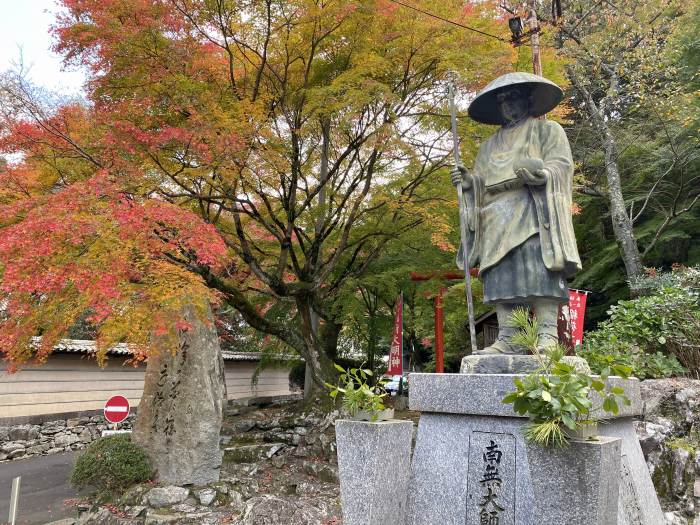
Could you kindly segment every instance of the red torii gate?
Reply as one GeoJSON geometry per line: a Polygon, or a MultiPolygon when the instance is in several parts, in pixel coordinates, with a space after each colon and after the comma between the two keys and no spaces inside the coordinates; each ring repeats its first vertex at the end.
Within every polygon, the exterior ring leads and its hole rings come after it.
{"type": "MultiPolygon", "coordinates": [[[[444,318],[443,304],[442,304],[445,287],[441,285],[435,297],[434,308],[435,351],[436,365],[436,373],[444,373],[444,334],[443,330],[444,318]]],[[[446,271],[435,271],[426,273],[411,272],[410,277],[413,282],[434,280],[447,281],[464,279],[464,273],[460,272],[446,271]]],[[[478,268],[471,268],[469,274],[473,277],[478,276],[478,268]]]]}

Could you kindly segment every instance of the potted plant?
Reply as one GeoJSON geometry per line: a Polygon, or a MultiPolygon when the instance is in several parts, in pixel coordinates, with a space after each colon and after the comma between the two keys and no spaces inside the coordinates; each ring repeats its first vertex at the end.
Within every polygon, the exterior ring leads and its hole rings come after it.
{"type": "Polygon", "coordinates": [[[369,383],[373,375],[373,371],[361,367],[357,368],[351,368],[347,370],[337,364],[333,364],[340,373],[336,385],[326,384],[330,391],[330,397],[335,401],[341,393],[341,405],[350,415],[353,419],[361,421],[384,421],[394,418],[394,409],[386,408],[383,401],[387,394],[384,388],[386,381],[381,379],[373,386],[369,383]]]}
{"type": "Polygon", "coordinates": [[[562,360],[567,350],[558,343],[543,350],[538,346],[537,319],[531,319],[527,310],[516,310],[511,319],[512,324],[519,329],[512,342],[526,348],[532,352],[539,364],[538,370],[522,378],[514,378],[515,390],[504,397],[503,403],[512,404],[516,413],[529,416],[530,421],[523,429],[525,440],[542,445],[559,447],[567,445],[569,440],[593,439],[597,434],[597,422],[591,415],[599,408],[613,414],[619,413],[619,403],[631,404],[621,387],[608,387],[604,381],[612,374],[628,379],[632,368],[619,364],[612,364],[598,376],[593,376],[562,360]],[[593,405],[596,399],[601,402],[600,406],[593,405]]]}
{"type": "Polygon", "coordinates": [[[344,523],[371,525],[383,523],[404,523],[410,466],[410,456],[413,427],[413,422],[393,419],[393,409],[386,409],[383,400],[387,394],[383,387],[385,382],[380,380],[373,386],[370,382],[374,372],[363,367],[346,369],[336,364],[339,375],[336,385],[326,384],[330,391],[329,395],[335,401],[340,395],[342,406],[352,419],[338,419],[335,423],[341,501],[344,523]]]}

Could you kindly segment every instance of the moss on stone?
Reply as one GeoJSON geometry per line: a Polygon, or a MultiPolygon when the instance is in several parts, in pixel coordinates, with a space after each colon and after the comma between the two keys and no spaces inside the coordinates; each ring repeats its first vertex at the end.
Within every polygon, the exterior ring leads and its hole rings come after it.
{"type": "Polygon", "coordinates": [[[695,455],[697,450],[696,445],[693,444],[685,438],[681,437],[677,437],[672,439],[667,442],[667,446],[668,446],[670,450],[682,449],[688,451],[691,455],[695,455]]]}
{"type": "Polygon", "coordinates": [[[224,450],[223,461],[225,463],[253,463],[268,458],[268,454],[275,448],[279,449],[282,444],[278,443],[272,443],[270,444],[256,444],[228,447],[224,450]]]}
{"type": "Polygon", "coordinates": [[[668,461],[661,461],[652,474],[652,481],[660,500],[666,500],[671,496],[670,492],[671,492],[670,488],[672,485],[672,470],[668,461]]]}
{"type": "Polygon", "coordinates": [[[213,504],[216,506],[224,506],[229,504],[230,502],[230,497],[226,494],[217,491],[217,493],[213,504]]]}
{"type": "Polygon", "coordinates": [[[238,435],[231,440],[231,444],[236,445],[244,445],[255,444],[256,440],[254,436],[250,435],[240,434],[242,435],[238,435]]]}

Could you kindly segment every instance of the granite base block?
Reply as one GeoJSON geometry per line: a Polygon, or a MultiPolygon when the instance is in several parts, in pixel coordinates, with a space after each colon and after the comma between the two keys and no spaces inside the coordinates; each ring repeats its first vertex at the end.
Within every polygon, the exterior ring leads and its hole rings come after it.
{"type": "MultiPolygon", "coordinates": [[[[513,411],[512,405],[502,403],[502,399],[509,393],[515,391],[514,378],[523,376],[516,374],[444,374],[410,373],[409,409],[422,412],[518,417],[522,417],[513,411]]],[[[609,377],[606,383],[610,386],[622,387],[630,400],[630,405],[621,405],[618,418],[639,415],[643,412],[643,403],[638,379],[624,379],[617,377],[609,377]]],[[[602,419],[609,418],[610,414],[598,409],[591,414],[593,418],[602,419]]],[[[596,407],[601,405],[596,393],[590,393],[596,407]]]]}
{"type": "Polygon", "coordinates": [[[619,480],[621,442],[620,438],[600,437],[595,441],[572,441],[567,448],[554,450],[535,445],[528,444],[526,453],[532,481],[533,504],[540,523],[558,523],[570,525],[618,525],[619,480]]]}
{"type": "Polygon", "coordinates": [[[410,470],[411,443],[413,434],[413,423],[409,421],[366,422],[347,420],[337,420],[335,424],[343,524],[348,525],[384,525],[389,524],[404,525],[406,515],[406,503],[410,470]]]}
{"type": "Polygon", "coordinates": [[[619,474],[620,480],[620,492],[618,525],[648,525],[664,523],[664,516],[635,430],[633,417],[607,420],[599,424],[600,433],[605,435],[620,438],[622,443],[621,448],[621,462],[619,474]]]}
{"type": "Polygon", "coordinates": [[[612,380],[615,385],[624,386],[633,403],[617,417],[601,421],[599,427],[601,436],[596,441],[574,442],[564,450],[550,450],[526,443],[521,430],[529,419],[520,417],[500,401],[505,393],[512,390],[512,375],[411,374],[410,407],[421,412],[412,463],[408,502],[408,525],[480,525],[485,522],[503,525],[537,525],[545,523],[575,525],[660,525],[664,520],[633,426],[633,416],[641,412],[638,381],[612,380]]]}

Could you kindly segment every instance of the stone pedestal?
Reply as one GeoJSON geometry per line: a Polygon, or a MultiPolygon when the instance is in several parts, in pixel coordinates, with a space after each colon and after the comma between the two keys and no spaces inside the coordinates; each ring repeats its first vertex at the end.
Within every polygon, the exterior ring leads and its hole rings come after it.
{"type": "Polygon", "coordinates": [[[451,374],[411,374],[410,409],[422,412],[418,428],[409,487],[407,523],[411,525],[476,525],[496,523],[500,525],[537,525],[545,523],[575,525],[661,525],[663,516],[632,425],[633,417],[641,412],[642,405],[638,381],[610,378],[609,382],[624,388],[632,402],[631,406],[624,406],[615,418],[606,413],[596,413],[594,417],[609,418],[599,424],[601,437],[596,441],[574,442],[565,450],[552,450],[525,443],[521,430],[528,421],[500,401],[512,390],[515,375],[451,374]]]}
{"type": "Polygon", "coordinates": [[[404,524],[406,513],[406,498],[410,469],[410,455],[413,430],[413,422],[394,420],[382,422],[369,422],[346,420],[337,420],[335,424],[341,498],[344,525],[373,525],[404,524]]]}
{"type": "MultiPolygon", "coordinates": [[[[540,364],[534,355],[505,355],[495,354],[493,355],[472,355],[466,356],[461,360],[460,374],[525,374],[535,372],[540,368],[540,364]]],[[[585,359],[577,356],[566,356],[562,358],[562,362],[573,366],[578,371],[591,374],[591,370],[585,359]]]]}

